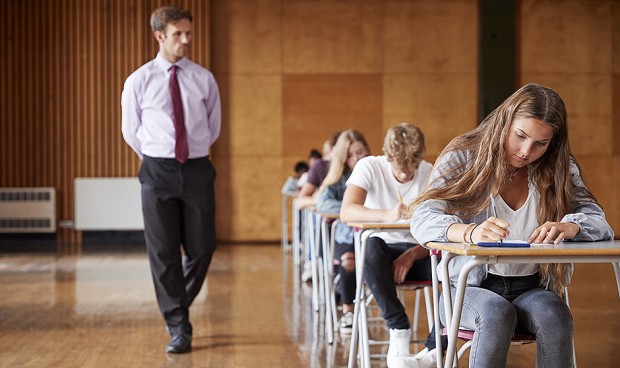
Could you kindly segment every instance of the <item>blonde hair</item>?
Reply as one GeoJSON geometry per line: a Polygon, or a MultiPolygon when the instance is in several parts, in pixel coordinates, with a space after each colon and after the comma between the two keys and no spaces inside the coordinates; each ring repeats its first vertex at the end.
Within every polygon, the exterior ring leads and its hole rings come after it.
{"type": "Polygon", "coordinates": [[[415,167],[423,158],[425,151],[425,145],[424,136],[421,130],[410,123],[403,122],[388,129],[384,140],[383,151],[388,161],[393,162],[401,169],[410,169],[415,167]]]}
{"type": "MultiPolygon", "coordinates": [[[[565,104],[559,95],[553,90],[537,84],[527,84],[509,97],[496,109],[487,116],[477,128],[452,140],[440,155],[438,162],[445,153],[456,151],[465,151],[470,153],[473,161],[460,164],[447,169],[442,177],[435,179],[445,181],[442,185],[422,193],[410,206],[409,213],[422,202],[433,199],[443,200],[446,204],[445,211],[465,219],[479,214],[489,206],[489,193],[497,194],[505,184],[509,177],[505,142],[509,134],[511,123],[518,118],[531,118],[539,120],[551,127],[554,133],[547,150],[539,159],[529,165],[531,179],[540,195],[540,200],[537,217],[539,225],[549,221],[560,221],[564,215],[574,210],[574,200],[578,199],[596,202],[595,197],[584,187],[577,187],[571,179],[570,164],[574,161],[580,173],[580,168],[574,159],[569,145],[567,119],[565,104]]],[[[545,286],[549,284],[550,289],[560,296],[567,283],[568,266],[563,264],[541,264],[541,285],[545,286]]]]}
{"type": "Polygon", "coordinates": [[[356,142],[361,142],[367,149],[370,154],[370,150],[368,144],[362,133],[354,129],[351,129],[341,132],[336,143],[332,149],[330,167],[328,173],[321,186],[321,190],[339,181],[346,170],[347,170],[346,163],[349,153],[349,149],[352,144],[356,142]]]}

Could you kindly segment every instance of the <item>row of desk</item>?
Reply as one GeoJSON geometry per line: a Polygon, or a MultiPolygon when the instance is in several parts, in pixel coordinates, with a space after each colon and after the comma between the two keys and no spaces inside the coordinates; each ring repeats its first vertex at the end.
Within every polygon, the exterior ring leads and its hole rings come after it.
{"type": "MultiPolygon", "coordinates": [[[[611,241],[594,242],[563,242],[557,245],[538,245],[527,248],[490,248],[461,243],[429,243],[425,245],[432,253],[431,262],[442,276],[442,280],[448,280],[448,264],[454,258],[460,256],[471,256],[472,258],[461,271],[453,307],[446,302],[451,300],[450,288],[442,288],[448,324],[448,344],[445,360],[443,360],[441,349],[437,349],[437,362],[443,361],[445,368],[449,368],[456,357],[457,340],[467,276],[474,267],[481,264],[508,263],[609,263],[613,265],[618,292],[620,297],[620,241],[611,241]],[[437,255],[442,251],[442,260],[437,268],[437,255]]],[[[368,332],[360,328],[362,318],[367,318],[365,308],[361,308],[364,301],[363,290],[363,272],[365,261],[365,249],[368,238],[377,232],[396,231],[409,231],[409,223],[352,222],[347,224],[356,229],[355,234],[356,268],[357,278],[353,333],[352,331],[348,367],[354,367],[359,358],[361,367],[370,367],[370,355],[368,347],[368,332]]],[[[314,230],[317,241],[320,235],[323,243],[329,241],[327,223],[335,217],[316,214],[320,225],[314,230]]],[[[435,324],[439,325],[438,305],[439,299],[439,283],[436,271],[433,275],[433,305],[435,324]]],[[[283,198],[283,247],[289,243],[284,244],[284,233],[288,231],[288,224],[284,222],[284,214],[287,210],[285,201],[283,198]]],[[[333,334],[333,329],[326,323],[327,335],[333,334]]],[[[440,329],[436,329],[436,341],[440,342],[440,329]]],[[[318,254],[318,242],[311,253],[318,254]]],[[[299,233],[294,232],[294,242],[299,233]]],[[[331,344],[333,335],[327,339],[331,344]]],[[[297,254],[301,251],[292,247],[297,254]]],[[[299,211],[295,207],[293,213],[299,211]]],[[[323,272],[329,272],[324,267],[323,272]]]]}

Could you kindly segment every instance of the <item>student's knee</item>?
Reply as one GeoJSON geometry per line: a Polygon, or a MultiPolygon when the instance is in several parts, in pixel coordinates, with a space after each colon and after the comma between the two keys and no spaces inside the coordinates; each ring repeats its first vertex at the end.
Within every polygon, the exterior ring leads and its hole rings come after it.
{"type": "Polygon", "coordinates": [[[573,321],[570,309],[564,301],[558,298],[557,300],[537,310],[535,317],[539,325],[544,324],[548,326],[557,326],[562,328],[567,331],[574,329],[573,328],[573,321]]]}
{"type": "Polygon", "coordinates": [[[347,272],[354,272],[355,270],[355,254],[352,252],[346,252],[341,256],[340,260],[340,264],[343,270],[347,272]]]}
{"type": "Polygon", "coordinates": [[[478,310],[477,325],[485,329],[494,329],[505,328],[513,332],[517,321],[517,312],[510,302],[504,299],[495,301],[483,304],[482,308],[478,310]]]}
{"type": "Polygon", "coordinates": [[[387,247],[385,242],[380,238],[376,237],[372,237],[367,240],[366,251],[365,250],[366,259],[366,263],[369,264],[379,260],[386,256],[386,249],[387,247]]]}

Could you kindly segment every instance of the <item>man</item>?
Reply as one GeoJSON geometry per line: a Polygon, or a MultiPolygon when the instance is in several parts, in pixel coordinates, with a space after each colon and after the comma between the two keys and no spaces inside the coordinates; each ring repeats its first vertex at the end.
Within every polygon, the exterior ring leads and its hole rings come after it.
{"type": "Polygon", "coordinates": [[[159,307],[171,336],[165,352],[182,353],[191,351],[192,327],[189,321],[189,307],[201,288],[216,247],[214,181],[216,172],[208,156],[210,148],[220,134],[221,112],[218,86],[211,72],[185,58],[192,38],[192,16],[189,11],[175,6],[165,6],[154,11],[151,17],[151,27],[160,48],[157,57],[141,67],[127,78],[122,95],[122,132],[126,142],[142,160],[139,176],[142,186],[142,200],[146,245],[159,307]]]}

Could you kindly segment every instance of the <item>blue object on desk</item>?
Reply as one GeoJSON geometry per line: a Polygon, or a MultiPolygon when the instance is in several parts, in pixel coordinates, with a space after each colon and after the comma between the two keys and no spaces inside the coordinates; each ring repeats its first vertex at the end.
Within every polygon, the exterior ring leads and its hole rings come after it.
{"type": "Polygon", "coordinates": [[[480,242],[475,245],[477,245],[483,247],[519,247],[521,248],[530,247],[530,243],[523,241],[515,241],[505,240],[502,242],[480,242]]]}

